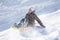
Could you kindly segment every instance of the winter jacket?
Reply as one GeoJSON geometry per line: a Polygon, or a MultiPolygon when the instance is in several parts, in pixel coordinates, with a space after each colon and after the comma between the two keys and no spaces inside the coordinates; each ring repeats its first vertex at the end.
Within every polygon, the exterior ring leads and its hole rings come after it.
{"type": "Polygon", "coordinates": [[[33,25],[35,23],[35,19],[42,27],[45,27],[41,21],[37,16],[35,13],[35,11],[30,12],[32,13],[27,13],[25,17],[28,22],[28,25],[33,25]]]}

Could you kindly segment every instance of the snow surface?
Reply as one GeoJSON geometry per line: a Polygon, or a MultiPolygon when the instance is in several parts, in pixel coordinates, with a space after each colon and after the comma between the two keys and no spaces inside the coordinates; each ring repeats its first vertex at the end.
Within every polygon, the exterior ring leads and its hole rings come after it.
{"type": "MultiPolygon", "coordinates": [[[[32,28],[30,31],[26,32],[23,33],[21,31],[18,30],[16,30],[11,27],[11,28],[10,28],[4,31],[0,32],[0,40],[60,40],[60,10],[57,11],[56,12],[53,12],[48,14],[42,14],[39,17],[41,19],[45,26],[46,26],[46,28],[42,28],[40,27],[40,28],[38,27],[32,28]],[[22,34],[21,34],[22,33],[22,34]]],[[[36,26],[38,25],[38,23],[36,23],[36,26]]]]}

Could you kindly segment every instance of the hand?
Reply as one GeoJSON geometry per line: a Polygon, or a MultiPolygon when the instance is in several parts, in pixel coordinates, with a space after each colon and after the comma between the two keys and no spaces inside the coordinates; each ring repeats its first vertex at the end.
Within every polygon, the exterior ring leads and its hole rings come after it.
{"type": "Polygon", "coordinates": [[[45,26],[41,26],[44,28],[45,28],[45,26]]]}
{"type": "Polygon", "coordinates": [[[44,28],[46,27],[44,25],[40,25],[44,28]]]}

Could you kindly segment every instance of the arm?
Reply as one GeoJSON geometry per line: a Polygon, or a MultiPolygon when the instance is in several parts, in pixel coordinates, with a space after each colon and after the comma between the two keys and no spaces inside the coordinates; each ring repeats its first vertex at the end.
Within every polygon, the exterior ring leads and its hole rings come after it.
{"type": "Polygon", "coordinates": [[[43,27],[45,28],[45,27],[41,21],[36,15],[35,13],[34,16],[34,17],[37,22],[43,27]]]}

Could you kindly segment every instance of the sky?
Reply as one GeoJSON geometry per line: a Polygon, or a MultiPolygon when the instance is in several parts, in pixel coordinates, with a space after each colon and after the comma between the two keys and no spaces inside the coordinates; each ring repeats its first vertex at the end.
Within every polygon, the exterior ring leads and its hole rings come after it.
{"type": "Polygon", "coordinates": [[[46,14],[50,13],[55,12],[58,10],[60,10],[60,0],[36,0],[38,1],[34,0],[30,1],[32,0],[0,0],[0,31],[2,31],[8,29],[13,26],[14,23],[19,23],[22,18],[24,18],[24,17],[28,11],[28,10],[30,7],[34,7],[35,11],[36,9],[36,14],[38,15],[42,14],[46,14]]]}

